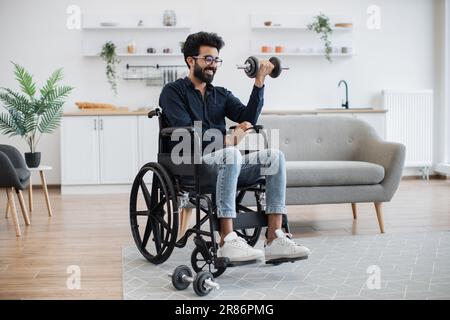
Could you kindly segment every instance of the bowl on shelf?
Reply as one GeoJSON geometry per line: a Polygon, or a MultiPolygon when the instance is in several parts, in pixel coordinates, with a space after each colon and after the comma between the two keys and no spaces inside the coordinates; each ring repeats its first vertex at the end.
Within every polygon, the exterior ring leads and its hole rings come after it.
{"type": "Polygon", "coordinates": [[[335,23],[335,27],[338,28],[353,28],[353,24],[351,23],[335,23]]]}
{"type": "Polygon", "coordinates": [[[341,49],[341,53],[344,54],[351,54],[353,52],[352,47],[343,46],[341,49]]]}

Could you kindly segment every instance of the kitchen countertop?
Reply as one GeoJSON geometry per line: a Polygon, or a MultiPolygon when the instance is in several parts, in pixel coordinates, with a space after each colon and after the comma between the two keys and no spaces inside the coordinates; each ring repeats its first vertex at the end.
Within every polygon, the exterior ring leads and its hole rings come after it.
{"type": "Polygon", "coordinates": [[[263,109],[262,114],[269,114],[290,115],[313,114],[318,114],[331,113],[335,114],[340,113],[386,113],[387,111],[386,109],[360,108],[356,108],[352,109],[352,108],[347,109],[341,108],[319,108],[315,109],[297,109],[299,110],[291,109],[263,109]]]}
{"type": "Polygon", "coordinates": [[[147,115],[148,113],[151,109],[147,110],[132,111],[126,110],[116,110],[118,111],[110,110],[83,110],[68,112],[63,113],[63,116],[115,116],[119,115],[123,116],[138,115],[147,115]]]}
{"type": "MultiPolygon", "coordinates": [[[[333,114],[346,113],[385,113],[388,111],[384,109],[377,109],[351,108],[347,109],[339,108],[334,108],[300,109],[297,110],[293,109],[272,109],[262,109],[262,115],[266,114],[271,115],[275,114],[284,115],[290,115],[313,114],[325,114],[329,113],[333,114]]],[[[114,111],[110,110],[89,110],[66,112],[62,116],[118,116],[147,115],[150,110],[139,110],[135,111],[123,110],[114,111]]]]}

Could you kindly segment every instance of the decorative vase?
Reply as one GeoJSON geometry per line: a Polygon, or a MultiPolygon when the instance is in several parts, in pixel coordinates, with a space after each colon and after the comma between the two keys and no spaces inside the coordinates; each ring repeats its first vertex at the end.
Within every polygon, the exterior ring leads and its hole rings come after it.
{"type": "Polygon", "coordinates": [[[40,164],[41,156],[41,152],[36,152],[32,153],[30,152],[26,152],[25,155],[25,159],[26,163],[29,168],[35,168],[39,166],[40,164]]]}
{"type": "Polygon", "coordinates": [[[176,15],[174,10],[165,10],[163,16],[163,25],[166,26],[176,26],[176,15]]]}

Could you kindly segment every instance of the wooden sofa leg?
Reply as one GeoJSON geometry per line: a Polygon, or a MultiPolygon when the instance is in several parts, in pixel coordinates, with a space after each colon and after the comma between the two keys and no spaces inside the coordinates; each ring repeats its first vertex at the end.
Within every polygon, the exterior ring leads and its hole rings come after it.
{"type": "Polygon", "coordinates": [[[23,194],[21,190],[18,190],[17,192],[17,196],[19,200],[19,202],[21,209],[22,214],[26,225],[30,225],[31,224],[30,221],[27,211],[25,202],[23,196],[23,194]]]}
{"type": "Polygon", "coordinates": [[[380,229],[380,232],[383,233],[384,233],[384,225],[382,209],[382,202],[375,202],[374,204],[380,229]]]}
{"type": "Polygon", "coordinates": [[[356,203],[351,203],[353,215],[354,220],[358,219],[357,218],[357,210],[356,203]]]}
{"type": "Polygon", "coordinates": [[[15,227],[16,232],[16,236],[19,237],[21,236],[21,232],[18,218],[15,204],[14,199],[12,188],[8,188],[7,191],[8,195],[8,199],[9,205],[11,209],[11,213],[15,227]]]}

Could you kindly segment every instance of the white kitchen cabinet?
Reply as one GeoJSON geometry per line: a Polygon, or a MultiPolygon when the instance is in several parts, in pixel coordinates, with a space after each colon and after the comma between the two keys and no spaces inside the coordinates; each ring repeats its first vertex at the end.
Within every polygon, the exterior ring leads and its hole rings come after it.
{"type": "Polygon", "coordinates": [[[81,184],[98,184],[100,179],[99,160],[99,148],[98,141],[99,137],[98,130],[99,121],[97,116],[85,116],[81,117],[63,117],[61,127],[61,166],[62,184],[78,185],[81,184]]]}
{"type": "Polygon", "coordinates": [[[146,116],[138,116],[138,123],[139,133],[138,137],[139,151],[139,167],[149,162],[157,162],[158,143],[159,125],[157,117],[151,119],[146,116]]]}
{"type": "Polygon", "coordinates": [[[139,168],[140,159],[147,157],[154,151],[156,159],[157,150],[148,149],[145,156],[140,155],[141,149],[139,145],[139,123],[137,115],[127,115],[89,116],[82,115],[78,116],[66,116],[62,118],[61,135],[61,153],[62,193],[84,193],[111,192],[128,190],[139,168]],[[109,188],[120,185],[124,187],[115,189],[109,188]]]}
{"type": "Polygon", "coordinates": [[[99,137],[100,159],[100,183],[104,184],[127,183],[131,183],[138,170],[138,124],[136,116],[104,116],[99,118],[99,137]]]}

